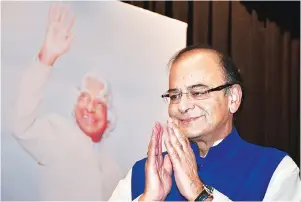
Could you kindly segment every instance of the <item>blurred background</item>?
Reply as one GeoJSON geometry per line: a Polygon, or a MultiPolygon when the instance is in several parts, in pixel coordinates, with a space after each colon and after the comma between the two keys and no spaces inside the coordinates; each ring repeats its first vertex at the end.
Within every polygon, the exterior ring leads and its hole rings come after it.
{"type": "Polygon", "coordinates": [[[244,1],[148,1],[125,1],[126,3],[152,11],[188,23],[187,38],[187,45],[202,43],[210,46],[231,56],[240,70],[244,80],[245,94],[245,101],[242,110],[236,115],[236,125],[242,137],[251,142],[261,145],[275,147],[289,153],[300,168],[300,1],[282,1],[277,2],[265,1],[248,2],[244,1]]]}

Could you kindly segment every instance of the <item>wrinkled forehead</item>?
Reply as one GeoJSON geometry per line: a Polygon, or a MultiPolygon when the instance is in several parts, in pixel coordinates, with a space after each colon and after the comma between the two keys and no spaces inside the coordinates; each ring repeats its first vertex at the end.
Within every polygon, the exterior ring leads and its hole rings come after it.
{"type": "Polygon", "coordinates": [[[95,97],[99,97],[103,96],[107,93],[106,90],[107,88],[105,80],[103,80],[100,78],[96,76],[94,76],[88,75],[83,78],[81,89],[80,91],[83,92],[88,93],[90,96],[95,97]]]}
{"type": "Polygon", "coordinates": [[[225,78],[223,70],[220,61],[219,57],[216,53],[208,51],[199,51],[197,52],[193,52],[189,53],[189,52],[182,56],[177,60],[172,63],[169,76],[169,88],[182,88],[193,85],[198,84],[203,84],[209,87],[213,87],[221,84],[225,82],[225,78]]]}

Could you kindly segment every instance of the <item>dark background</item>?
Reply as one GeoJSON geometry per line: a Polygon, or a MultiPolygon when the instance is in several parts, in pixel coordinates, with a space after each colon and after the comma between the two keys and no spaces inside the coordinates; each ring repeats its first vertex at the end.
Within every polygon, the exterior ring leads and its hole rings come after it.
{"type": "Polygon", "coordinates": [[[236,1],[230,2],[222,1],[125,1],[127,3],[188,23],[187,38],[187,45],[196,44],[207,44],[218,50],[230,55],[234,60],[240,71],[244,80],[245,94],[245,101],[242,110],[237,114],[235,123],[242,137],[251,142],[261,145],[274,147],[287,152],[300,167],[300,84],[300,2],[248,2],[236,1]]]}

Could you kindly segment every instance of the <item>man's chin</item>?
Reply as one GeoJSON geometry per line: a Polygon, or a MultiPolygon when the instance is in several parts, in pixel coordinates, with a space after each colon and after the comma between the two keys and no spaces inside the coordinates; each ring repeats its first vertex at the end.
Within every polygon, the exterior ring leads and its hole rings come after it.
{"type": "Polygon", "coordinates": [[[84,133],[89,137],[90,137],[93,142],[99,142],[101,139],[103,135],[103,133],[98,132],[100,133],[98,133],[94,131],[89,131],[84,133]]]}
{"type": "Polygon", "coordinates": [[[206,133],[205,131],[206,131],[205,129],[201,130],[203,129],[197,129],[199,130],[194,129],[182,128],[181,130],[188,139],[192,140],[202,136],[202,135],[206,133]]]}
{"type": "Polygon", "coordinates": [[[85,135],[89,137],[94,141],[99,141],[101,138],[104,132],[104,130],[96,130],[92,128],[84,128],[82,127],[81,129],[85,135]]]}

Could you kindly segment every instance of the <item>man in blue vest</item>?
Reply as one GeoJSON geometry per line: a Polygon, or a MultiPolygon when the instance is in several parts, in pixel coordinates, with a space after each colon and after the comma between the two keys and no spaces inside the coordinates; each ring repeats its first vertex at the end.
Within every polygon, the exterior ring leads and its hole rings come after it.
{"type": "Polygon", "coordinates": [[[239,135],[233,124],[233,117],[241,105],[243,96],[242,80],[238,70],[230,58],[212,49],[199,46],[192,46],[182,50],[170,61],[169,90],[161,96],[169,103],[168,111],[170,118],[165,126],[160,123],[155,124],[148,150],[147,158],[137,161],[124,180],[120,181],[110,200],[169,201],[193,200],[198,201],[212,200],[217,201],[231,200],[236,201],[301,201],[301,188],[300,183],[299,168],[287,154],[274,148],[263,147],[246,142],[239,135]],[[163,143],[167,151],[162,153],[163,143]]]}

